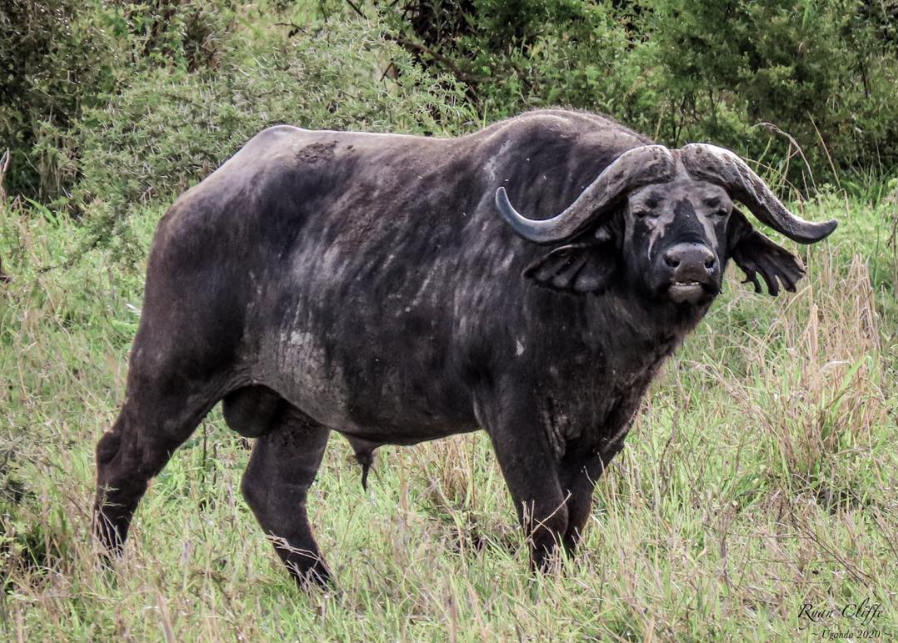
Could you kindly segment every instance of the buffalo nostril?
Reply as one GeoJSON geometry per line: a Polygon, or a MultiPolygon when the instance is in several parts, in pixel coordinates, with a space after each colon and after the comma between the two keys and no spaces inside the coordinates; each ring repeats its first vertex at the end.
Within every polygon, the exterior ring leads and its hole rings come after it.
{"type": "Polygon", "coordinates": [[[663,258],[666,266],[671,269],[682,279],[701,279],[711,274],[715,269],[717,262],[717,257],[710,249],[703,244],[694,242],[678,243],[665,251],[663,258]]]}

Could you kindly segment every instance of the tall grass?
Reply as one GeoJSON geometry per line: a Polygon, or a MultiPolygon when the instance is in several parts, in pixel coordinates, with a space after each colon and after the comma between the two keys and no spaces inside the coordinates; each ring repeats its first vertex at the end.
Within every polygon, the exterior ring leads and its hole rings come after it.
{"type": "MultiPolygon", "coordinates": [[[[835,608],[867,598],[884,606],[874,625],[887,641],[897,636],[898,514],[895,365],[896,327],[888,300],[893,294],[891,247],[869,242],[891,225],[884,206],[850,200],[834,239],[802,252],[810,273],[795,295],[772,298],[756,295],[728,274],[725,294],[659,378],[637,418],[625,449],[597,485],[595,506],[581,550],[556,573],[535,577],[527,571],[526,550],[486,435],[473,434],[407,448],[381,448],[366,494],[346,443],[334,435],[311,498],[310,518],[338,581],[335,590],[305,594],[294,586],[239,495],[239,481],[249,455],[246,443],[228,430],[215,410],[154,482],[137,514],[124,558],[109,571],[100,565],[90,527],[94,443],[111,424],[122,398],[127,354],[141,304],[142,270],[123,270],[108,251],[89,251],[69,266],[65,258],[81,249],[85,229],[52,211],[19,201],[0,212],[0,255],[13,281],[0,287],[0,637],[10,640],[554,640],[777,641],[816,640],[841,620],[809,625],[800,615],[803,604],[835,608]]],[[[144,253],[161,209],[147,206],[128,221],[144,253]]],[[[831,199],[806,216],[817,219],[845,202],[831,199]]]]}
{"type": "Polygon", "coordinates": [[[813,486],[827,496],[832,492],[825,488],[825,479],[837,464],[854,460],[873,446],[878,437],[877,428],[885,424],[889,411],[881,357],[881,340],[868,267],[857,254],[853,256],[843,275],[838,274],[837,255],[825,246],[812,255],[811,269],[818,284],[808,283],[782,307],[781,315],[773,321],[763,336],[747,336],[742,347],[748,366],[745,377],[735,377],[722,363],[715,371],[715,377],[746,417],[755,424],[760,444],[774,465],[768,475],[779,475],[792,490],[813,486]]]}

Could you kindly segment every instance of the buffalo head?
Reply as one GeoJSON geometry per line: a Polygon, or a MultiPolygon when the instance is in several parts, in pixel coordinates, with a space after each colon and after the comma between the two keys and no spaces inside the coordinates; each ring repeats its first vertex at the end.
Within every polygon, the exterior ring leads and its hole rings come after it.
{"type": "Polygon", "coordinates": [[[707,144],[693,144],[674,151],[659,145],[649,145],[626,151],[612,163],[562,213],[545,220],[530,220],[514,210],[503,187],[497,190],[496,201],[500,214],[519,236],[539,244],[563,244],[530,265],[523,273],[542,285],[559,290],[582,293],[605,291],[613,281],[625,284],[651,297],[681,305],[707,304],[719,291],[726,262],[732,257],[759,291],[758,272],[773,296],[779,293],[779,282],[791,292],[804,272],[797,258],[756,230],[741,212],[733,208],[733,199],[743,203],[759,221],[798,242],[813,243],[826,237],[836,228],[837,222],[812,223],[796,217],[774,195],[762,179],[731,151],[707,144]]]}

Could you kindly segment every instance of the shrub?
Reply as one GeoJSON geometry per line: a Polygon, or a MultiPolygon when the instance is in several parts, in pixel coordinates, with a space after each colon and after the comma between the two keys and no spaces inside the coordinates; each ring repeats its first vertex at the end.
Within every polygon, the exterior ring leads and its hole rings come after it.
{"type": "Polygon", "coordinates": [[[53,166],[53,160],[31,152],[39,139],[38,131],[43,123],[64,131],[76,123],[86,96],[109,90],[114,83],[111,67],[118,56],[116,41],[103,32],[90,11],[76,12],[78,4],[72,0],[52,0],[36,3],[25,0],[8,0],[0,16],[0,143],[15,150],[6,184],[9,191],[39,197],[55,196],[60,188],[53,166]]]}
{"type": "Polygon", "coordinates": [[[502,0],[415,0],[402,4],[379,4],[394,38],[427,65],[449,71],[464,84],[480,111],[490,117],[510,115],[528,107],[559,104],[608,113],[672,146],[691,140],[706,140],[728,145],[750,158],[776,158],[777,171],[786,172],[800,188],[814,186],[803,162],[787,162],[802,147],[818,179],[833,179],[845,168],[876,167],[881,173],[898,164],[898,104],[893,99],[898,83],[898,49],[888,7],[850,0],[811,1],[785,0],[683,3],[675,0],[647,0],[595,3],[578,0],[526,1],[510,5],[502,0]]]}
{"type": "MultiPolygon", "coordinates": [[[[700,3],[655,2],[648,24],[655,42],[659,71],[654,80],[657,91],[679,108],[668,134],[678,141],[688,138],[708,138],[739,149],[756,158],[766,153],[770,134],[758,125],[769,123],[794,137],[819,175],[832,178],[839,169],[861,166],[893,167],[898,161],[898,105],[891,99],[898,84],[898,64],[893,46],[877,37],[877,31],[854,0],[806,2],[781,0],[764,2],[700,3]]],[[[777,158],[784,159],[793,151],[791,141],[780,135],[774,141],[777,158]]],[[[795,163],[792,170],[803,170],[802,163],[795,163]]]]}
{"type": "Polygon", "coordinates": [[[402,131],[412,133],[456,133],[472,115],[454,81],[425,72],[402,51],[384,42],[373,24],[336,23],[325,29],[292,41],[276,30],[267,34],[264,48],[257,40],[251,51],[238,46],[222,54],[215,73],[196,73],[177,67],[151,69],[135,78],[131,84],[104,106],[87,109],[73,136],[79,149],[81,178],[75,188],[73,202],[86,212],[94,230],[90,244],[108,243],[123,249],[128,245],[127,218],[132,209],[158,197],[170,199],[207,175],[259,131],[272,124],[285,123],[311,128],[356,129],[366,131],[402,131]],[[379,77],[378,62],[386,56],[392,57],[394,67],[400,71],[397,81],[379,77]]]}
{"type": "Polygon", "coordinates": [[[145,2],[50,0],[8,0],[0,14],[0,132],[0,143],[15,149],[7,183],[8,191],[47,201],[66,194],[79,179],[79,142],[70,135],[79,124],[85,111],[99,107],[147,69],[159,68],[197,70],[215,68],[222,41],[234,24],[230,0],[152,0],[145,2]]]}

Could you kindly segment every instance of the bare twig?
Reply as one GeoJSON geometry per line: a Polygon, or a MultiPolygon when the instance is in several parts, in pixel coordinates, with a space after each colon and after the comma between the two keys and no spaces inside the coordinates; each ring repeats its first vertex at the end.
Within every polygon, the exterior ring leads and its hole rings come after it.
{"type": "Polygon", "coordinates": [[[392,40],[407,50],[414,51],[431,57],[452,73],[457,79],[470,84],[476,84],[486,81],[486,77],[468,73],[460,69],[452,60],[445,56],[436,52],[424,45],[402,37],[395,37],[387,34],[385,39],[392,40]]]}
{"type": "Polygon", "coordinates": [[[2,189],[2,183],[9,166],[11,158],[9,149],[6,149],[2,156],[0,156],[0,196],[5,198],[5,194],[2,189]]]}
{"type": "Polygon", "coordinates": [[[394,68],[394,62],[391,60],[386,68],[383,72],[378,82],[382,82],[387,76],[390,71],[390,70],[394,68]]]}
{"type": "MultiPolygon", "coordinates": [[[[3,188],[3,182],[10,163],[10,152],[8,148],[0,158],[0,210],[5,206],[7,195],[3,188]]],[[[9,283],[12,279],[2,271],[2,258],[0,258],[0,283],[9,283]]]]}
{"type": "Polygon", "coordinates": [[[368,19],[367,17],[360,9],[352,0],[346,0],[347,4],[349,4],[352,9],[361,17],[366,20],[368,19]]]}
{"type": "Polygon", "coordinates": [[[805,156],[801,147],[798,143],[795,138],[772,123],[766,122],[761,122],[752,127],[763,127],[773,133],[783,136],[790,142],[790,146],[795,148],[797,152],[800,156],[804,163],[806,168],[815,192],[819,191],[817,188],[813,173],[809,163],[805,156]]]}
{"type": "Polygon", "coordinates": [[[288,38],[292,38],[294,36],[298,33],[306,34],[306,29],[292,22],[279,22],[274,25],[279,26],[286,27],[290,28],[287,35],[288,38]]]}
{"type": "Polygon", "coordinates": [[[821,551],[830,556],[831,559],[837,561],[857,582],[868,584],[873,580],[871,576],[860,569],[828,543],[823,542],[821,538],[807,525],[803,523],[793,511],[791,516],[793,525],[808,539],[819,547],[821,551]]]}
{"type": "Polygon", "coordinates": [[[832,171],[838,187],[840,190],[842,187],[839,178],[839,176],[834,165],[826,144],[819,129],[816,124],[813,118],[808,115],[814,128],[832,171]]]}

